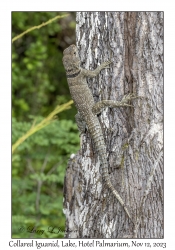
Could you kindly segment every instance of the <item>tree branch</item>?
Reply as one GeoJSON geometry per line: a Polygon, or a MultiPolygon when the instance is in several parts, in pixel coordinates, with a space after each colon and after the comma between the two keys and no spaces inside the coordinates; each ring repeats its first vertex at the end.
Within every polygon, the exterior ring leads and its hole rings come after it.
{"type": "Polygon", "coordinates": [[[22,33],[16,36],[12,39],[12,43],[26,34],[36,29],[40,29],[42,27],[47,25],[60,18],[62,18],[67,16],[70,14],[64,14],[66,15],[58,16],[57,16],[49,20],[48,21],[36,26],[34,26],[28,29],[22,33]]]}

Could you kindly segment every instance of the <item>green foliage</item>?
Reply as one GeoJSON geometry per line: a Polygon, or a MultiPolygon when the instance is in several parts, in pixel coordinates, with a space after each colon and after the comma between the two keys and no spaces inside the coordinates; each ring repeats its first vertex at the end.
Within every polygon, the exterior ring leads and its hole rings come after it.
{"type": "MultiPolygon", "coordinates": [[[[45,127],[33,134],[21,143],[16,149],[12,158],[12,238],[64,238],[65,219],[62,211],[63,207],[63,185],[65,172],[68,160],[72,153],[76,153],[79,148],[79,139],[77,127],[74,120],[74,116],[76,112],[75,107],[58,114],[59,120],[54,121],[45,127]]],[[[57,105],[63,104],[71,99],[62,62],[62,51],[71,44],[75,43],[75,13],[69,13],[69,16],[55,21],[48,25],[30,32],[21,37],[12,44],[12,145],[27,132],[31,127],[35,119],[37,124],[50,114],[57,105]]],[[[12,12],[12,38],[22,33],[31,27],[39,25],[58,15],[67,14],[59,12],[12,12]]]]}
{"type": "MultiPolygon", "coordinates": [[[[65,38],[69,35],[71,43],[75,43],[75,22],[73,14],[71,14],[63,19],[59,19],[50,24],[39,29],[34,30],[14,42],[12,46],[12,99],[13,103],[12,110],[12,115],[16,117],[20,120],[28,119],[27,113],[29,112],[36,116],[39,113],[45,117],[57,104],[62,104],[70,100],[70,97],[62,61],[62,52],[68,45],[65,38]]],[[[59,12],[12,12],[12,37],[14,37],[27,29],[40,24],[58,15],[66,14],[59,12]]],[[[69,117],[73,118],[75,111],[69,113],[69,117]]],[[[61,114],[61,117],[66,118],[64,114],[61,114]]]]}
{"type": "MultiPolygon", "coordinates": [[[[39,228],[46,231],[42,235],[32,234],[32,238],[56,238],[63,237],[63,232],[58,234],[54,234],[47,232],[48,227],[57,227],[64,229],[65,220],[62,211],[62,189],[66,166],[71,153],[76,153],[79,147],[79,139],[76,124],[69,120],[56,120],[24,141],[17,149],[13,157],[12,180],[12,198],[13,226],[13,238],[28,238],[30,234],[26,228],[33,227],[39,228]],[[19,231],[22,226],[24,231],[19,231]]],[[[13,143],[26,132],[31,126],[33,122],[18,122],[14,117],[12,120],[12,141],[13,143]]],[[[41,116],[38,120],[43,120],[41,116]]]]}
{"type": "Polygon", "coordinates": [[[67,15],[63,15],[59,16],[61,15],[55,16],[55,17],[50,19],[46,22],[43,22],[42,24],[35,26],[32,27],[26,30],[20,34],[12,38],[12,43],[17,40],[24,36],[26,34],[36,29],[39,29],[47,25],[48,25],[54,21],[60,18],[62,18],[69,15],[70,14],[65,14],[67,15]]]}
{"type": "Polygon", "coordinates": [[[61,112],[70,108],[72,106],[70,106],[73,102],[72,100],[62,105],[58,105],[48,116],[41,121],[37,123],[36,122],[36,118],[34,121],[30,129],[21,137],[12,145],[12,154],[13,154],[17,147],[22,143],[29,137],[33,134],[45,127],[47,126],[56,119],[56,115],[61,112]]]}

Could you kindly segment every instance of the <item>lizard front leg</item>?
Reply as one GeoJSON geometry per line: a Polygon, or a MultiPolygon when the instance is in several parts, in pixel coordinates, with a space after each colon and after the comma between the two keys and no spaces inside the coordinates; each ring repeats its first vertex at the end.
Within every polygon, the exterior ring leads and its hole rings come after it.
{"type": "Polygon", "coordinates": [[[101,70],[105,68],[109,68],[110,67],[106,67],[111,63],[111,61],[107,61],[105,62],[104,62],[100,65],[94,70],[92,71],[84,69],[82,69],[82,73],[83,73],[85,77],[95,77],[99,74],[101,70]]]}

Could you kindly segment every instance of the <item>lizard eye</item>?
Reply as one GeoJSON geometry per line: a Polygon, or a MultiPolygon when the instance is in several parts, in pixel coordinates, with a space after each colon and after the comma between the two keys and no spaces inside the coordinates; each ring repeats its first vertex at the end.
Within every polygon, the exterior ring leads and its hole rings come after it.
{"type": "Polygon", "coordinates": [[[76,55],[76,52],[74,52],[74,55],[76,55]]]}

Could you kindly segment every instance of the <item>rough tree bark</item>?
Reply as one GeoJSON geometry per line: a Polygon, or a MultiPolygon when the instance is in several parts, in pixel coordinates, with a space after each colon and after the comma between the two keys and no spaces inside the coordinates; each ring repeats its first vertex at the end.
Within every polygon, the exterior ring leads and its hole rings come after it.
{"type": "Polygon", "coordinates": [[[126,107],[115,109],[107,108],[99,117],[107,148],[107,155],[109,163],[109,172],[112,183],[125,202],[135,224],[130,221],[122,207],[103,182],[100,172],[100,163],[94,147],[88,132],[81,136],[82,145],[80,151],[70,159],[66,173],[64,187],[64,212],[66,216],[66,238],[163,238],[163,232],[163,12],[78,12],[77,17],[77,26],[76,31],[78,48],[83,68],[92,70],[104,61],[111,59],[113,63],[109,69],[102,70],[99,76],[94,79],[87,80],[96,102],[104,99],[115,100],[120,100],[124,94],[131,93],[144,97],[143,99],[136,99],[131,102],[134,108],[126,107]]]}

